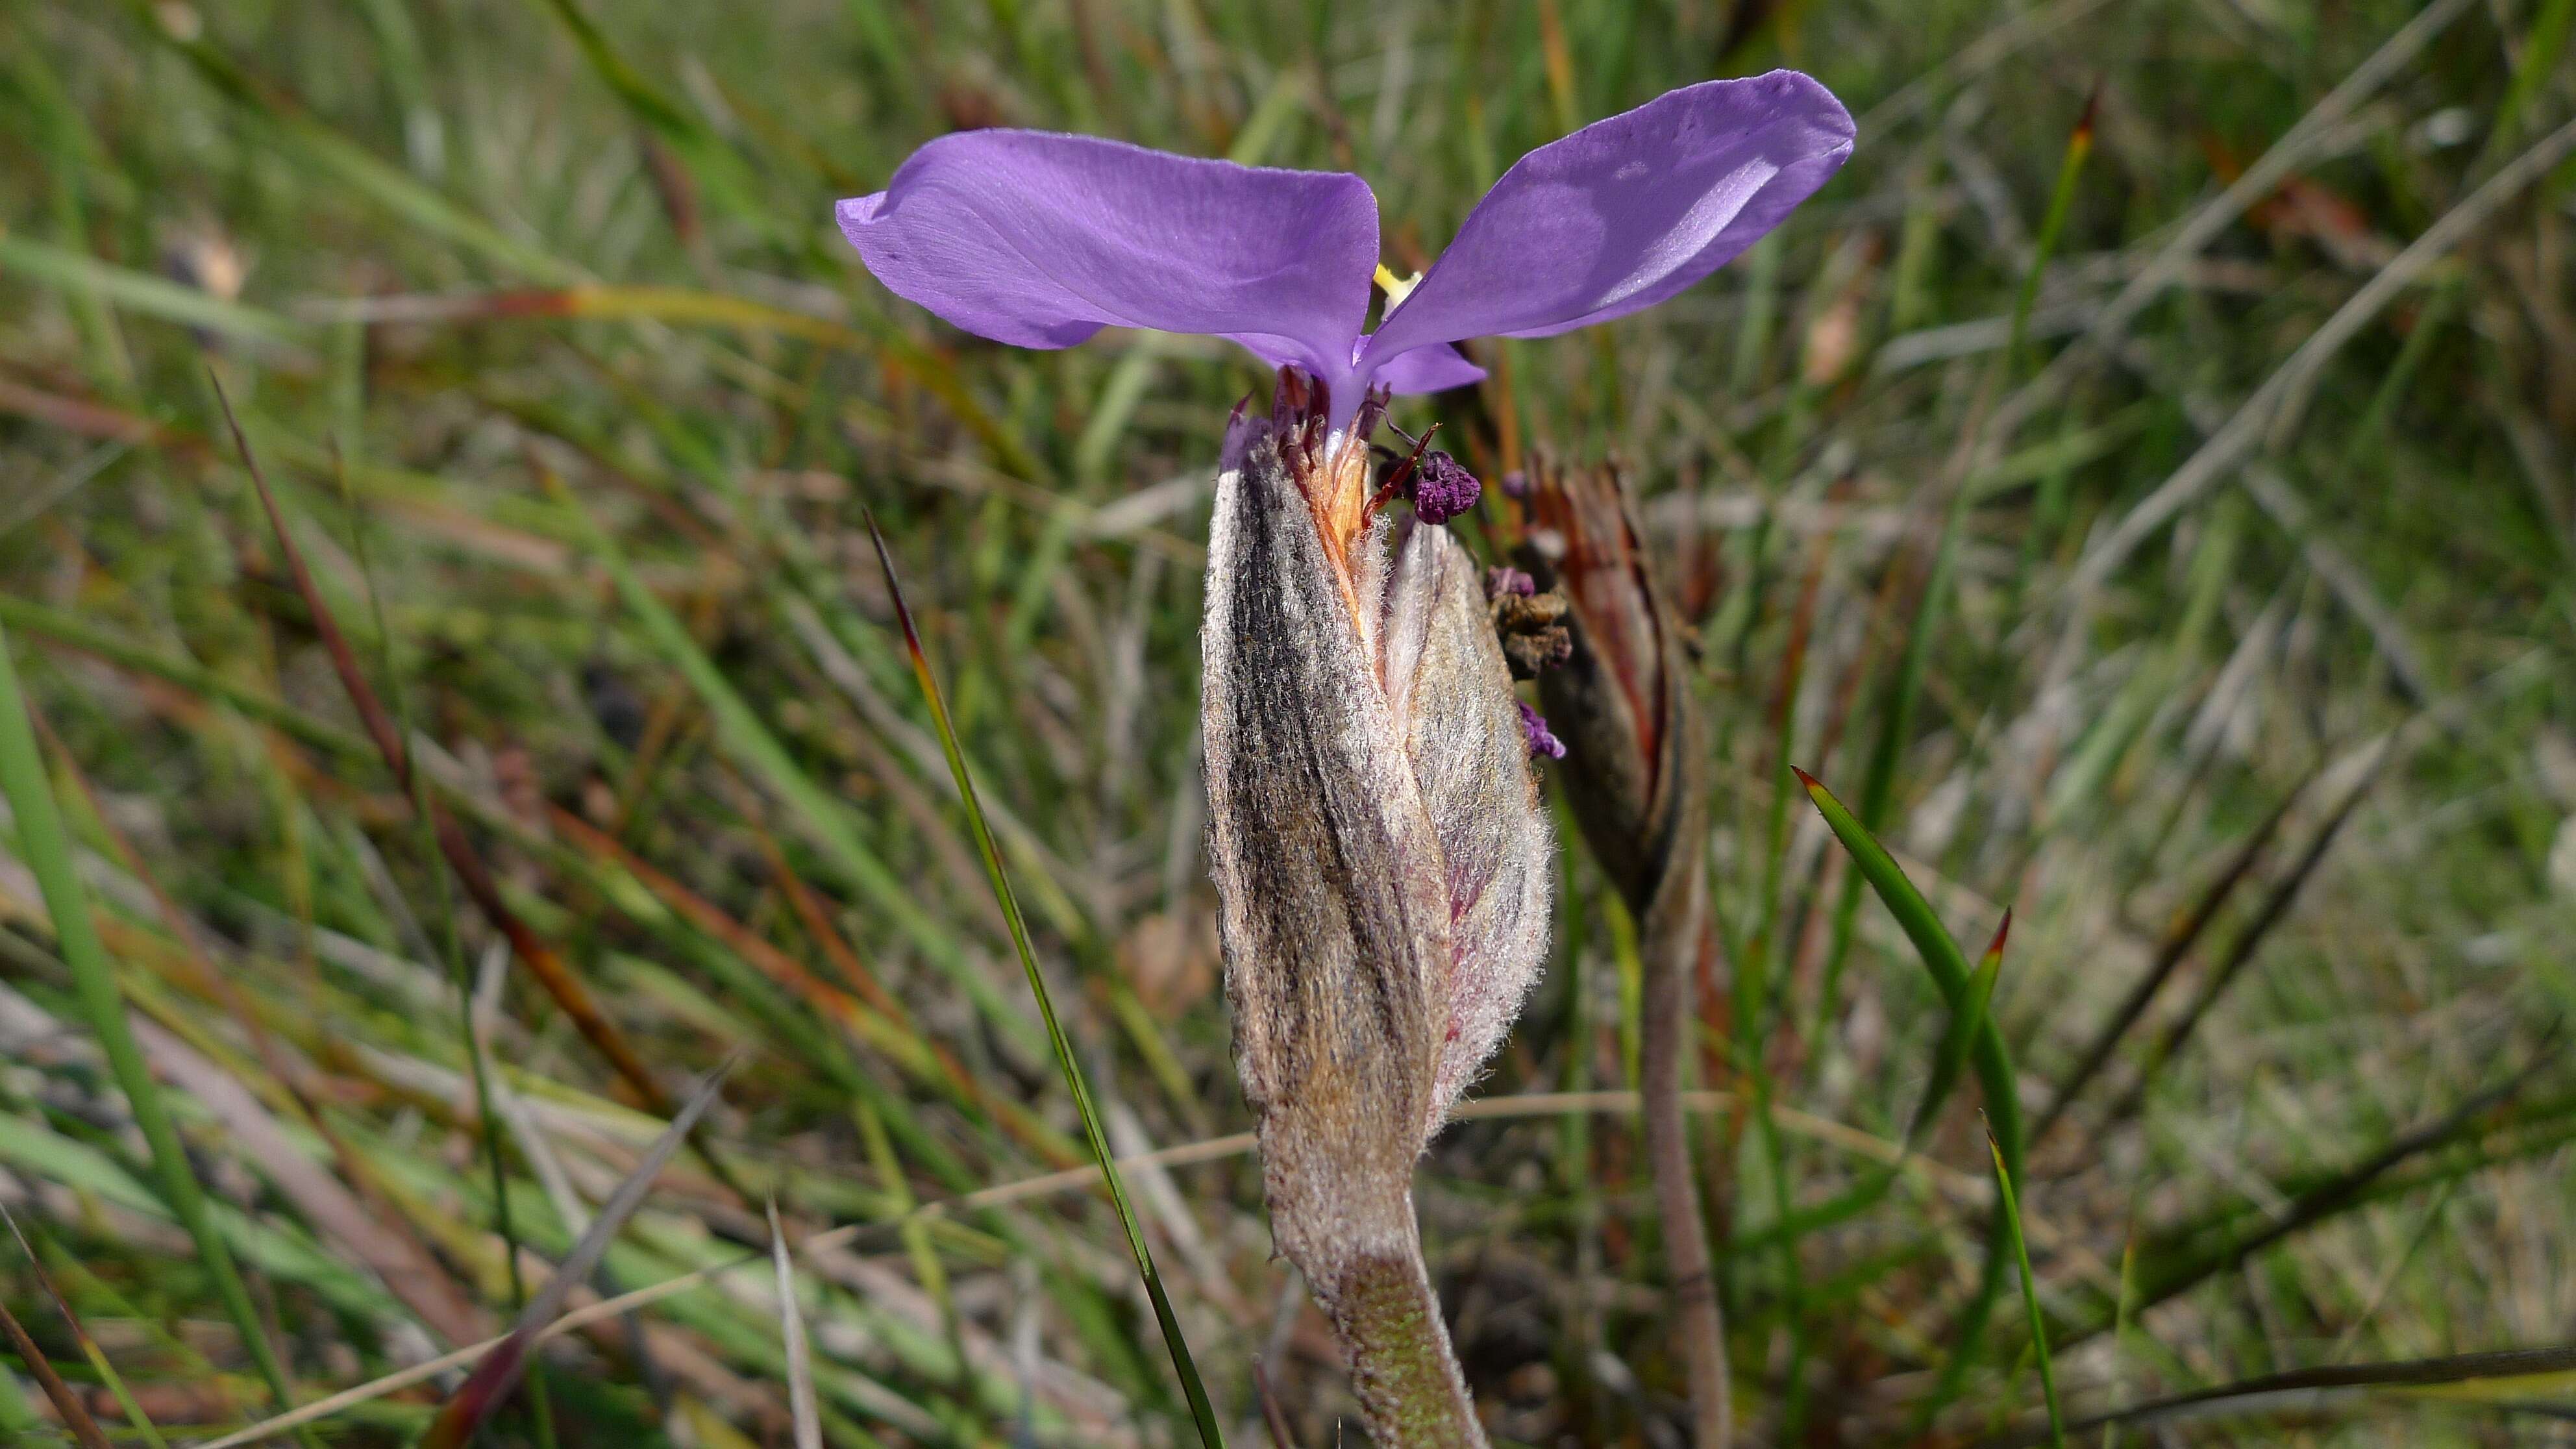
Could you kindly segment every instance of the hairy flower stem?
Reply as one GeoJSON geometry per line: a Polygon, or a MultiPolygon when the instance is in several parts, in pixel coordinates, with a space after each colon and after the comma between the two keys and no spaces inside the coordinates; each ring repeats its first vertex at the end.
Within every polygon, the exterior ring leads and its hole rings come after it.
{"type": "Polygon", "coordinates": [[[1346,1263],[1330,1282],[1317,1280],[1311,1286],[1347,1353],[1354,1386],[1373,1439],[1380,1445],[1419,1449],[1481,1449],[1486,1441],[1458,1365],[1420,1251],[1409,1242],[1399,1250],[1359,1256],[1346,1263]]]}

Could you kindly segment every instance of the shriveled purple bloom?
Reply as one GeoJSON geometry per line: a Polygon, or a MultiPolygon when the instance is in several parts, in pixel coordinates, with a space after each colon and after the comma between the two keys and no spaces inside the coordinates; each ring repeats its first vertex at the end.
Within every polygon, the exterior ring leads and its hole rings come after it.
{"type": "Polygon", "coordinates": [[[1357,175],[1257,168],[1163,153],[1100,138],[1015,130],[962,131],[928,143],[899,167],[885,191],[839,203],[836,219],[871,271],[889,288],[970,332],[1023,347],[1069,347],[1108,324],[1228,337],[1275,366],[1295,366],[1325,384],[1343,424],[1373,386],[1410,394],[1466,385],[1484,374],[1450,344],[1478,336],[1542,337],[1626,315],[1671,297],[1744,251],[1834,173],[1849,154],[1855,131],[1846,110],[1819,83],[1794,71],[1683,87],[1526,154],[1479,201],[1446,251],[1414,285],[1391,288],[1391,308],[1375,332],[1364,331],[1380,244],[1375,196],[1357,175]]]}
{"type": "Polygon", "coordinates": [[[1490,567],[1485,574],[1485,589],[1489,600],[1510,596],[1529,597],[1537,592],[1534,578],[1530,574],[1509,565],[1490,567]]]}
{"type": "Polygon", "coordinates": [[[1434,449],[1424,457],[1413,481],[1412,500],[1417,514],[1427,523],[1444,523],[1472,509],[1481,495],[1481,482],[1451,455],[1434,449]]]}
{"type": "MultiPolygon", "coordinates": [[[[1482,483],[1449,453],[1428,448],[1430,434],[1417,438],[1396,427],[1395,432],[1413,446],[1411,451],[1388,471],[1386,481],[1370,504],[1371,509],[1401,492],[1425,523],[1443,524],[1473,508],[1481,496],[1482,483]]],[[[1384,393],[1382,389],[1364,403],[1351,431],[1364,442],[1372,420],[1383,413],[1384,393]]]]}
{"type": "Polygon", "coordinates": [[[1551,731],[1544,717],[1528,703],[1517,703],[1528,752],[1534,757],[1562,759],[1566,756],[1566,747],[1551,731]]]}

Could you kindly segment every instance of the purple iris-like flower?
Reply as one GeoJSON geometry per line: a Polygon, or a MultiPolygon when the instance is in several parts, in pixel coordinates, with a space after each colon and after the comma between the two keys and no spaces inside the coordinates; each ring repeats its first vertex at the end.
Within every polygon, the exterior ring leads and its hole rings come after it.
{"type": "Polygon", "coordinates": [[[1300,369],[1327,386],[1338,424],[1348,420],[1373,386],[1411,394],[1465,385],[1484,375],[1451,344],[1478,336],[1542,337],[1622,316],[1674,296],[1751,246],[1837,170],[1853,148],[1853,121],[1830,93],[1802,73],[1780,72],[1684,87],[1530,152],[1506,172],[1469,215],[1449,247],[1416,283],[1394,285],[1382,324],[1365,331],[1380,244],[1375,196],[1358,175],[1259,168],[1173,155],[1099,138],[1016,130],[963,131],[926,144],[898,169],[885,191],[838,203],[837,220],[872,272],[889,288],[971,333],[1030,348],[1070,347],[1108,325],[1229,337],[1273,365],[1300,369]]]}
{"type": "Polygon", "coordinates": [[[1378,463],[1389,393],[1438,392],[1484,376],[1453,344],[1480,336],[1541,337],[1628,314],[1673,296],[1746,249],[1831,176],[1852,149],[1853,123],[1833,97],[1805,75],[1777,73],[1682,88],[1526,155],[1495,183],[1427,274],[1403,282],[1380,266],[1376,198],[1358,176],[1242,167],[1077,136],[991,129],[942,137],[906,160],[883,192],[839,204],[841,228],[885,286],[970,332],[1022,347],[1065,348],[1110,325],[1228,337],[1279,370],[1267,415],[1239,404],[1227,427],[1210,527],[1200,702],[1209,833],[1237,1067],[1257,1121],[1275,1242],[1304,1274],[1351,1355],[1360,1402],[1380,1443],[1483,1444],[1471,1397],[1445,1342],[1409,1198],[1414,1161],[1506,1034],[1542,965],[1556,868],[1533,756],[1564,758],[1568,748],[1513,687],[1572,656],[1566,599],[1511,568],[1484,574],[1447,523],[1477,504],[1482,484],[1458,459],[1395,427],[1410,451],[1378,463]],[[1373,276],[1387,293],[1384,320],[1368,331],[1373,276]]]}

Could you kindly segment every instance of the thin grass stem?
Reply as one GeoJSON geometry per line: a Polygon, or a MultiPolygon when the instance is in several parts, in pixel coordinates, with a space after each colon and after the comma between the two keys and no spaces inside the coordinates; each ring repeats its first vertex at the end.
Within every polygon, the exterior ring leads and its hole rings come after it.
{"type": "Polygon", "coordinates": [[[1126,1191],[1078,1059],[1056,1011],[990,827],[984,817],[941,692],[897,580],[888,547],[871,516],[868,526],[911,661],[948,761],[993,890],[1042,1017],[1051,1044],[1147,1292],[1204,1449],[1222,1449],[1223,1434],[1126,1191]]]}
{"type": "Polygon", "coordinates": [[[126,1019],[126,1003],[111,962],[89,914],[88,895],[75,870],[73,852],[32,725],[31,705],[23,695],[5,627],[0,629],[0,787],[14,812],[20,843],[53,920],[58,947],[73,976],[78,996],[148,1149],[161,1196],[189,1236],[260,1377],[281,1409],[293,1407],[294,1397],[285,1368],[252,1301],[228,1243],[217,1228],[172,1117],[126,1019]]]}

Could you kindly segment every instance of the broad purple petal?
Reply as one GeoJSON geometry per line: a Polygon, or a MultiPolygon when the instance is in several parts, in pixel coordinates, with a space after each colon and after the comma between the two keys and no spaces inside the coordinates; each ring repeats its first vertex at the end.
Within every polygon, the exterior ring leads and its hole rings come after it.
{"type": "Polygon", "coordinates": [[[1838,169],[1853,147],[1854,125],[1841,104],[1817,82],[1797,72],[1775,71],[1760,77],[1694,84],[1524,155],[1482,199],[1438,262],[1369,340],[1360,370],[1371,370],[1370,356],[1402,357],[1429,343],[1490,335],[1540,337],[1615,318],[1664,300],[1703,278],[1768,232],[1838,169]]]}
{"type": "Polygon", "coordinates": [[[1106,324],[1229,337],[1275,365],[1293,363],[1326,377],[1343,375],[1365,316],[1378,239],[1375,199],[1356,175],[1257,168],[1164,153],[1097,138],[1018,130],[981,130],[942,136],[913,153],[882,192],[838,203],[836,218],[870,270],[888,288],[969,332],[1022,347],[1057,348],[1079,343],[1106,324]]]}
{"type": "Polygon", "coordinates": [[[1400,394],[1432,393],[1473,384],[1484,379],[1487,371],[1469,360],[1454,347],[1443,343],[1414,349],[1376,362],[1371,380],[1400,394]]]}

